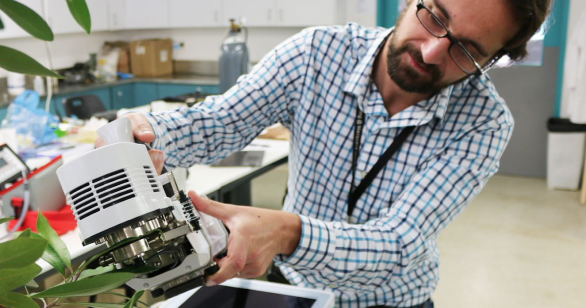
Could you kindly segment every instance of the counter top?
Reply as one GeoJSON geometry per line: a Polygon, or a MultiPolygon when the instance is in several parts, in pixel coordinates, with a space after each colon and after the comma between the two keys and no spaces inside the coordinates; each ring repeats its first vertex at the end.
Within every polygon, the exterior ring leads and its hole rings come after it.
{"type": "MultiPolygon", "coordinates": [[[[137,83],[144,83],[187,84],[210,85],[219,85],[219,77],[215,77],[195,75],[171,75],[173,76],[151,77],[138,77],[130,79],[118,80],[110,82],[79,84],[60,84],[56,91],[53,92],[53,96],[64,95],[80,92],[128,84],[137,83]]],[[[15,99],[7,95],[7,93],[0,93],[0,108],[5,107],[15,99]]],[[[42,96],[44,99],[46,96],[42,96]]]]}

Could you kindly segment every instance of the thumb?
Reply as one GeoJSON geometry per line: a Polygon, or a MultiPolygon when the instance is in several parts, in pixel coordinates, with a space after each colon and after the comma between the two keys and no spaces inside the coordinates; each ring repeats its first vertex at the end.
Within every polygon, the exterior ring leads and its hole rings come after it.
{"type": "Polygon", "coordinates": [[[211,200],[203,196],[197,195],[193,190],[189,190],[188,194],[193,204],[198,211],[202,212],[217,218],[221,220],[226,224],[226,220],[230,218],[231,209],[230,205],[211,200]]]}

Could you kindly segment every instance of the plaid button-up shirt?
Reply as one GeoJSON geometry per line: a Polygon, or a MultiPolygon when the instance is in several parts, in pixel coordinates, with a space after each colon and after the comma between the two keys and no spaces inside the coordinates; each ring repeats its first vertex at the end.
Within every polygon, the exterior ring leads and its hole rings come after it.
{"type": "Polygon", "coordinates": [[[365,28],[352,23],[346,26],[308,28],[280,44],[260,61],[249,74],[242,76],[236,85],[222,95],[208,97],[203,103],[190,108],[148,115],[157,137],[153,147],[166,151],[166,164],[171,167],[213,162],[243,148],[268,126],[280,122],[291,130],[288,191],[283,210],[298,214],[302,221],[302,236],[297,250],[290,256],[279,255],[276,259],[283,273],[292,283],[304,287],[333,290],[337,297],[337,307],[364,307],[377,305],[408,306],[419,304],[430,298],[439,281],[439,264],[438,235],[482,189],[498,168],[500,159],[513,130],[513,116],[487,76],[471,77],[458,84],[451,86],[391,117],[386,110],[381,96],[371,79],[374,59],[393,29],[365,28]],[[352,151],[359,150],[355,184],[358,184],[404,127],[413,125],[417,127],[358,201],[351,217],[346,213],[352,176],[352,151]],[[366,115],[360,149],[352,149],[356,108],[362,109],[366,115]]]}

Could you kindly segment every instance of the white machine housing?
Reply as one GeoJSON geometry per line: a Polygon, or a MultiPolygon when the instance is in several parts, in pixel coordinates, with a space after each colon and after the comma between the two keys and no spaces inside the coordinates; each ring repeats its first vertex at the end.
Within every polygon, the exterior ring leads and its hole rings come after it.
{"type": "Polygon", "coordinates": [[[75,215],[84,245],[91,243],[101,244],[105,242],[109,249],[99,260],[102,267],[113,263],[120,270],[130,267],[147,267],[156,269],[131,280],[126,284],[137,290],[150,289],[156,297],[164,293],[169,297],[205,283],[205,276],[213,273],[219,269],[214,260],[227,250],[228,233],[221,221],[211,216],[198,212],[184,192],[177,185],[171,172],[159,176],[152,162],[146,145],[134,143],[129,119],[120,118],[97,131],[109,144],[85,154],[60,167],[57,171],[58,178],[75,215]]]}
{"type": "Polygon", "coordinates": [[[66,164],[56,171],[67,199],[67,203],[71,205],[83,238],[84,245],[98,240],[97,236],[131,220],[171,206],[168,202],[152,162],[144,145],[132,143],[121,142],[96,149],[66,164]]]}

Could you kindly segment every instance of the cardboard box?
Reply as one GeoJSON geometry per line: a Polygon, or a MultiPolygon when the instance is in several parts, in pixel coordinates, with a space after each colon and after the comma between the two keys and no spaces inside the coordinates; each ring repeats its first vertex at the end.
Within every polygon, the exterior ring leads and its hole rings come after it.
{"type": "Polygon", "coordinates": [[[111,42],[107,41],[103,44],[107,47],[119,48],[120,50],[118,61],[117,72],[124,73],[131,73],[130,54],[130,47],[128,42],[122,41],[117,41],[111,42]]]}
{"type": "Polygon", "coordinates": [[[172,53],[172,43],[170,39],[150,39],[148,40],[144,40],[132,41],[130,44],[130,56],[132,72],[136,77],[152,77],[170,75],[173,73],[172,53]]]}

